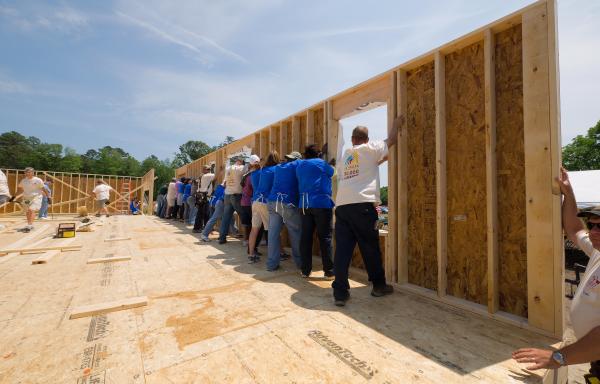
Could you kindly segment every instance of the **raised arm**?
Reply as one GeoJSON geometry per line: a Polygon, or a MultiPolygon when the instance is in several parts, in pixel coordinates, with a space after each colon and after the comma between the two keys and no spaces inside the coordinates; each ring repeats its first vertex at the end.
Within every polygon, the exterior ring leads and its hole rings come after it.
{"type": "Polygon", "coordinates": [[[563,196],[562,211],[562,221],[563,227],[569,239],[576,242],[576,235],[579,231],[584,230],[582,222],[577,216],[577,212],[578,212],[574,193],[568,177],[567,171],[561,166],[560,176],[557,179],[563,196]]]}

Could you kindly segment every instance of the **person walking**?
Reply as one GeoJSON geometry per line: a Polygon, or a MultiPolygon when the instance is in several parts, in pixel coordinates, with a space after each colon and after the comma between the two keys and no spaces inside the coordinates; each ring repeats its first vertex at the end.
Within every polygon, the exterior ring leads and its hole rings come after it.
{"type": "Polygon", "coordinates": [[[49,204],[51,204],[51,198],[52,192],[50,187],[51,187],[52,182],[48,180],[44,182],[44,189],[46,193],[43,197],[42,200],[42,205],[38,214],[38,219],[42,219],[43,220],[48,219],[48,212],[49,204]]]}
{"type": "Polygon", "coordinates": [[[210,205],[209,200],[210,197],[213,193],[213,187],[215,178],[215,174],[211,172],[211,168],[208,164],[203,167],[203,174],[200,178],[198,188],[195,195],[195,204],[197,208],[196,216],[194,222],[193,232],[197,233],[201,232],[211,217],[209,210],[210,205]]]}
{"type": "Polygon", "coordinates": [[[114,189],[102,180],[97,180],[96,185],[92,192],[96,201],[97,212],[95,216],[99,217],[104,214],[109,217],[108,209],[107,208],[107,204],[110,198],[110,191],[114,189]]]}
{"type": "Polygon", "coordinates": [[[30,232],[33,228],[33,223],[36,213],[40,210],[42,203],[42,199],[46,194],[43,181],[39,177],[34,176],[35,170],[28,166],[25,170],[25,178],[20,181],[18,187],[23,190],[23,197],[21,203],[25,207],[26,213],[27,225],[23,229],[24,232],[30,232]]]}
{"type": "Polygon", "coordinates": [[[257,263],[260,259],[260,255],[256,252],[257,244],[257,237],[262,227],[269,229],[269,214],[267,205],[268,197],[272,188],[274,176],[274,169],[280,162],[278,151],[272,151],[265,160],[262,168],[256,171],[251,174],[253,186],[254,186],[252,201],[252,227],[249,238],[248,253],[249,263],[257,263]]]}
{"type": "Polygon", "coordinates": [[[379,244],[379,233],[376,227],[378,216],[375,206],[380,204],[379,177],[379,165],[387,160],[388,148],[396,144],[399,119],[395,119],[386,141],[369,141],[368,127],[358,126],[352,130],[352,147],[345,150],[338,165],[338,176],[339,180],[336,200],[335,219],[335,229],[336,245],[334,263],[335,279],[332,284],[335,305],[343,307],[350,296],[349,289],[348,272],[354,249],[357,242],[370,280],[373,285],[371,295],[377,297],[393,293],[393,287],[387,284],[381,258],[381,252],[379,244]]]}
{"type": "Polygon", "coordinates": [[[300,208],[302,224],[300,247],[302,262],[301,270],[302,276],[306,278],[310,276],[312,269],[312,258],[313,236],[315,229],[318,237],[323,268],[325,277],[330,278],[334,276],[332,254],[332,241],[333,211],[334,203],[332,199],[332,177],[334,173],[334,168],[321,158],[322,153],[312,144],[305,147],[304,160],[300,162],[296,170],[300,197],[300,208]]]}
{"type": "Polygon", "coordinates": [[[232,159],[235,163],[226,169],[225,178],[224,212],[221,222],[220,229],[219,244],[223,244],[227,242],[226,238],[229,231],[230,224],[235,210],[240,217],[242,214],[241,204],[242,190],[241,182],[244,171],[244,166],[241,158],[240,157],[232,159]]]}

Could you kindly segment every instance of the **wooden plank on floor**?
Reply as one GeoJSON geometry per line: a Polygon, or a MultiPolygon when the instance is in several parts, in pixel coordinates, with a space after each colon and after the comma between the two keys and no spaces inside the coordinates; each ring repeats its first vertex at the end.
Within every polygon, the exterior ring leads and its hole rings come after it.
{"type": "Polygon", "coordinates": [[[110,262],[125,261],[131,260],[131,256],[118,256],[116,257],[95,258],[87,260],[87,264],[93,264],[110,262]]]}
{"type": "Polygon", "coordinates": [[[35,253],[53,250],[68,251],[74,250],[73,251],[81,249],[82,245],[67,245],[63,246],[52,246],[44,247],[26,248],[8,249],[0,250],[0,256],[5,255],[9,253],[21,253],[19,254],[35,253]]]}
{"type": "Polygon", "coordinates": [[[73,309],[70,314],[69,319],[74,319],[108,313],[118,311],[139,307],[146,306],[148,303],[148,298],[145,296],[140,296],[114,301],[78,307],[73,309]]]}
{"type": "Polygon", "coordinates": [[[131,238],[129,237],[119,237],[115,238],[112,238],[104,239],[105,242],[122,241],[131,240],[131,238]]]}
{"type": "Polygon", "coordinates": [[[55,256],[61,253],[61,251],[59,250],[50,250],[52,251],[47,251],[32,261],[32,265],[43,264],[45,264],[51,259],[55,256]]]}

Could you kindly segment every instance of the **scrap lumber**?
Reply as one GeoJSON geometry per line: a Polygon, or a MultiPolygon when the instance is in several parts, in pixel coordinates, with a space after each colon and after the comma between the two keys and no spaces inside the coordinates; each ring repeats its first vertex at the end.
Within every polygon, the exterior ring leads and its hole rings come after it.
{"type": "Polygon", "coordinates": [[[48,261],[61,252],[60,250],[52,250],[50,251],[44,252],[42,255],[33,260],[32,261],[32,265],[42,264],[46,264],[48,261]]]}
{"type": "Polygon", "coordinates": [[[112,238],[104,239],[105,242],[120,241],[131,240],[131,238],[129,237],[115,237],[117,238],[112,238]]]}
{"type": "Polygon", "coordinates": [[[109,302],[95,304],[74,308],[71,312],[69,319],[74,319],[108,313],[123,310],[144,306],[148,305],[148,300],[147,296],[140,296],[109,302]]]}
{"type": "Polygon", "coordinates": [[[8,249],[0,250],[0,256],[3,256],[12,253],[28,254],[41,252],[43,251],[60,250],[61,252],[70,251],[74,251],[82,249],[82,245],[64,245],[62,246],[50,246],[46,247],[28,248],[12,249],[8,249]]]}
{"type": "Polygon", "coordinates": [[[131,256],[116,256],[114,257],[96,258],[88,259],[87,264],[93,264],[110,262],[125,261],[131,260],[131,256]]]}

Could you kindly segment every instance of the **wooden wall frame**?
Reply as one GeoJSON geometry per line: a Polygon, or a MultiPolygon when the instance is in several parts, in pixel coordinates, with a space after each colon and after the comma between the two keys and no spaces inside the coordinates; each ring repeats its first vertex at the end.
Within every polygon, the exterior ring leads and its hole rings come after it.
{"type": "MultiPolygon", "coordinates": [[[[556,4],[555,0],[541,0],[509,15],[278,121],[242,139],[263,158],[274,145],[282,154],[294,150],[302,152],[301,143],[318,142],[327,143],[327,158],[337,157],[339,120],[385,104],[388,104],[388,127],[395,117],[404,117],[398,137],[398,145],[389,155],[390,234],[385,257],[386,277],[403,289],[485,316],[559,338],[563,332],[563,253],[560,214],[560,197],[553,182],[561,163],[556,4]],[[409,121],[411,97],[420,97],[422,102],[435,104],[435,113],[422,117],[435,126],[435,164],[427,165],[435,168],[435,216],[433,225],[436,244],[434,289],[410,283],[412,260],[408,229],[410,196],[407,192],[413,170],[407,164],[413,148],[407,144],[418,128],[409,121]],[[448,172],[447,153],[451,150],[455,160],[457,150],[445,139],[457,123],[452,118],[462,118],[469,113],[477,130],[472,137],[483,138],[480,148],[467,147],[481,153],[485,174],[480,188],[484,196],[485,209],[480,212],[448,212],[449,186],[458,184],[448,172]],[[516,173],[523,173],[522,235],[524,252],[507,257],[505,227],[501,226],[508,213],[499,201],[500,181],[507,177],[517,177],[516,173]],[[464,298],[455,285],[450,291],[448,270],[458,271],[455,246],[458,226],[476,216],[484,224],[478,233],[483,251],[477,264],[466,263],[464,298]],[[518,172],[500,168],[500,157],[507,155],[499,148],[499,140],[506,140],[508,123],[524,146],[512,154],[525,162],[515,168],[518,172]],[[456,86],[468,87],[455,81],[455,71],[475,78],[477,100],[471,100],[466,112],[457,110],[456,97],[469,89],[457,91],[456,86]],[[423,81],[433,80],[425,95],[420,89],[407,91],[408,79],[433,67],[423,81]],[[507,85],[513,84],[523,108],[507,110],[505,100],[507,85]],[[503,283],[508,272],[526,279],[517,292],[505,289],[503,283]],[[449,243],[449,232],[452,228],[453,243],[449,243]],[[468,291],[477,284],[479,292],[468,291]],[[305,131],[300,138],[301,126],[305,131]]],[[[189,164],[176,171],[181,175],[194,167],[189,164]]],[[[219,151],[231,152],[229,145],[219,151]]],[[[426,268],[421,273],[434,274],[426,268]]]]}

